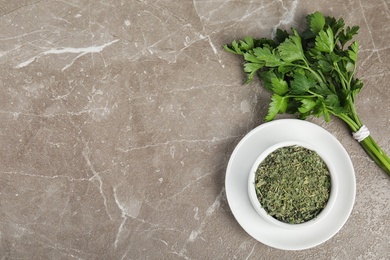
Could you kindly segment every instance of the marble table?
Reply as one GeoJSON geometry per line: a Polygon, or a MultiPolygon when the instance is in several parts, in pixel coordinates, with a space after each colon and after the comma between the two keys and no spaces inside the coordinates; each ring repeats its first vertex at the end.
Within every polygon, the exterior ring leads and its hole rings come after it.
{"type": "Polygon", "coordinates": [[[356,171],[356,200],[350,217],[341,230],[329,240],[311,249],[294,251],[279,250],[265,245],[248,235],[236,221],[226,200],[225,175],[228,161],[236,145],[249,131],[264,122],[270,95],[258,80],[245,87],[240,57],[224,52],[222,45],[247,35],[270,37],[276,28],[302,27],[306,15],[318,10],[327,15],[344,18],[347,25],[360,25],[358,75],[366,85],[356,100],[357,109],[364,123],[384,150],[390,154],[390,141],[388,134],[390,123],[390,74],[389,70],[390,54],[390,2],[386,0],[359,1],[251,0],[170,1],[134,0],[85,1],[1,0],[0,8],[0,259],[388,259],[390,252],[390,178],[369,159],[343,123],[334,118],[328,124],[321,118],[308,119],[332,133],[348,151],[356,171]]]}

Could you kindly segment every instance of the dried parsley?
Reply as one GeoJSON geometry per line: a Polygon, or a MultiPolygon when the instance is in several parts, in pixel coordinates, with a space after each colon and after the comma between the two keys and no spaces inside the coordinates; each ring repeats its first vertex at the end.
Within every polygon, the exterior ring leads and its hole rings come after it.
{"type": "Polygon", "coordinates": [[[299,146],[288,146],[279,148],[267,156],[260,164],[255,175],[255,183],[256,193],[259,201],[267,213],[280,221],[291,224],[297,224],[306,222],[316,217],[326,205],[330,195],[331,184],[329,171],[325,163],[322,159],[315,151],[299,146]]]}

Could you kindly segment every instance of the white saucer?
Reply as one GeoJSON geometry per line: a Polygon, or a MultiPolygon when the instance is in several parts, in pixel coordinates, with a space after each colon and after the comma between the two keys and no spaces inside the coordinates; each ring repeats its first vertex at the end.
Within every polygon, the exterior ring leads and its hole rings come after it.
{"type": "Polygon", "coordinates": [[[347,220],[352,210],[355,201],[356,185],[354,169],[348,154],[342,145],[333,135],[318,125],[306,121],[295,119],[280,119],[263,124],[249,132],[238,144],[232,154],[227,167],[225,183],[227,200],[234,216],[238,222],[248,234],[262,243],[275,248],[286,250],[304,250],[319,245],[332,237],[340,230],[347,220]],[[255,160],[264,150],[273,145],[285,141],[301,141],[312,145],[323,152],[332,162],[339,179],[339,191],[334,206],[328,214],[322,221],[302,230],[286,229],[270,224],[261,218],[252,206],[247,193],[248,177],[251,168],[255,160]]]}

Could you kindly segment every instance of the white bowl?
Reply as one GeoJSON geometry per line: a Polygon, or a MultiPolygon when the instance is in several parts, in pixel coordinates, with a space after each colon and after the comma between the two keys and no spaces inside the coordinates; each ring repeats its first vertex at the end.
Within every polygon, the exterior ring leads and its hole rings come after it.
{"type": "Polygon", "coordinates": [[[257,159],[253,165],[250,172],[248,180],[248,191],[250,200],[254,208],[259,215],[265,220],[271,224],[284,228],[289,229],[297,229],[306,228],[314,224],[321,222],[322,219],[324,219],[334,205],[338,191],[338,179],[336,175],[332,164],[327,157],[314,147],[306,143],[295,141],[286,141],[274,145],[265,150],[257,159]],[[326,164],[330,173],[331,183],[331,189],[329,198],[327,204],[323,210],[314,218],[306,222],[298,224],[291,224],[280,221],[269,215],[262,207],[257,197],[255,189],[255,174],[257,170],[259,165],[269,154],[278,149],[287,146],[301,146],[308,149],[315,151],[323,160],[326,164]]]}

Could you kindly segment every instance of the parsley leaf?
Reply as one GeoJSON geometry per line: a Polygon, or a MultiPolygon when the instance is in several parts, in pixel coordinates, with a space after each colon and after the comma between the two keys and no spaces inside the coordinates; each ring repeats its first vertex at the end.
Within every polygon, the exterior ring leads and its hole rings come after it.
{"type": "Polygon", "coordinates": [[[287,97],[283,97],[277,94],[274,94],[271,99],[271,102],[269,108],[268,113],[265,119],[267,120],[265,121],[269,121],[273,120],[278,113],[283,113],[286,111],[288,104],[288,99],[287,97]]]}
{"type": "Polygon", "coordinates": [[[292,80],[290,85],[291,89],[291,93],[297,95],[305,94],[308,90],[315,86],[316,86],[316,81],[315,83],[314,79],[306,77],[305,75],[297,73],[297,74],[294,75],[294,79],[292,80]]]}
{"type": "Polygon", "coordinates": [[[284,63],[280,60],[280,58],[275,52],[275,51],[265,47],[261,48],[262,47],[258,47],[254,49],[253,48],[253,53],[256,58],[265,62],[266,66],[271,67],[276,67],[284,63]]]}
{"type": "Polygon", "coordinates": [[[304,54],[303,52],[301,38],[298,33],[294,30],[294,35],[291,36],[278,46],[278,50],[280,55],[280,58],[284,61],[288,63],[299,60],[304,60],[304,54]]]}
{"type": "Polygon", "coordinates": [[[274,77],[271,79],[272,87],[273,85],[272,90],[273,92],[279,95],[283,95],[287,93],[288,91],[288,84],[285,80],[275,77],[274,77]]]}
{"type": "Polygon", "coordinates": [[[308,16],[307,19],[309,24],[310,30],[314,35],[320,33],[318,32],[322,31],[325,25],[325,19],[323,15],[319,12],[316,12],[308,16]]]}
{"type": "Polygon", "coordinates": [[[358,42],[356,41],[354,42],[349,46],[348,51],[348,56],[352,61],[356,62],[357,60],[358,46],[358,42]]]}
{"type": "Polygon", "coordinates": [[[321,30],[318,34],[315,39],[315,48],[320,51],[330,53],[334,52],[333,51],[335,46],[333,30],[332,29],[328,27],[326,30],[321,30]]]}
{"type": "Polygon", "coordinates": [[[257,71],[263,67],[263,65],[258,63],[248,63],[244,64],[244,70],[247,74],[247,78],[246,83],[247,84],[252,80],[257,71]]]}
{"type": "Polygon", "coordinates": [[[300,99],[301,105],[302,106],[298,108],[299,112],[303,114],[310,112],[313,108],[319,104],[318,100],[314,98],[302,98],[304,99],[300,99]]]}

